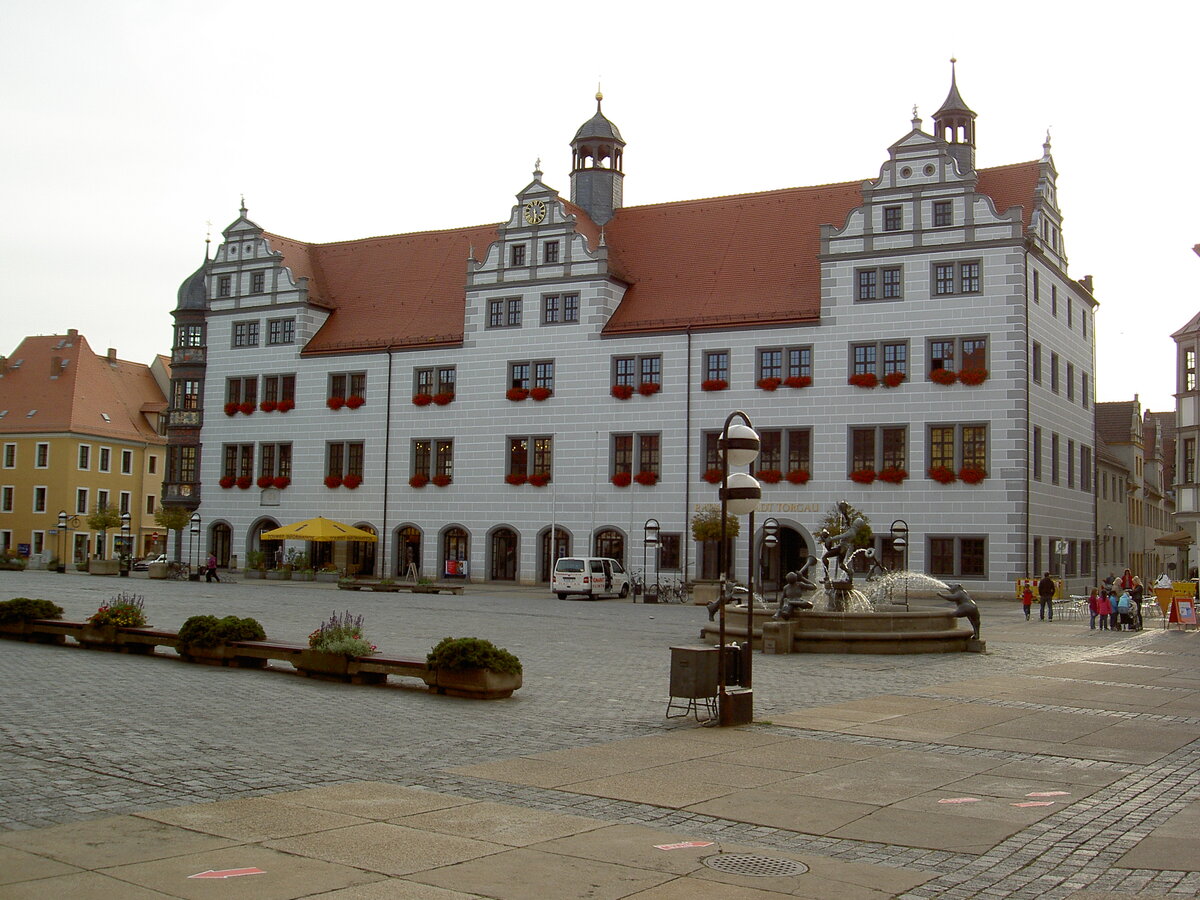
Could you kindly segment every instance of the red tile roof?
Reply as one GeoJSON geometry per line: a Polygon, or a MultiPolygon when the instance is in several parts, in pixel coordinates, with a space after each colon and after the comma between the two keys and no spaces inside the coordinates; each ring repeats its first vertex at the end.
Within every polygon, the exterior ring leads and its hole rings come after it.
{"type": "MultiPolygon", "coordinates": [[[[612,274],[628,284],[623,300],[605,328],[607,334],[788,323],[817,322],[820,314],[820,225],[842,226],[851,210],[863,203],[859,181],[619,209],[603,231],[612,274]]],[[[308,276],[311,300],[336,310],[304,349],[305,354],[454,344],[462,341],[467,257],[473,246],[477,260],[499,236],[498,224],[382,237],[328,244],[307,244],[275,235],[265,235],[297,277],[308,276]]],[[[1040,165],[1033,161],[979,171],[978,191],[991,196],[999,213],[1021,205],[1025,227],[1029,227],[1040,165]]],[[[601,231],[580,208],[562,201],[593,250],[599,245],[601,231]]]]}

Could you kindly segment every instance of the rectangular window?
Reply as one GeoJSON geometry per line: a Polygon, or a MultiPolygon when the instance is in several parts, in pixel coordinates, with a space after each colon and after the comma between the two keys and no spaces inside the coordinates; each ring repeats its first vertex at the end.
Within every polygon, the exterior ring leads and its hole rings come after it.
{"type": "Polygon", "coordinates": [[[1052,315],[1056,317],[1057,315],[1057,289],[1056,285],[1051,285],[1051,307],[1052,315]]]}
{"type": "Polygon", "coordinates": [[[157,466],[157,456],[153,455],[149,455],[147,462],[148,468],[148,474],[156,474],[157,466]]]}
{"type": "Polygon", "coordinates": [[[277,404],[287,402],[294,404],[295,400],[295,375],[272,375],[263,377],[263,401],[277,404]]]}
{"type": "Polygon", "coordinates": [[[96,507],[97,511],[106,510],[109,508],[109,491],[105,490],[97,490],[97,502],[96,507]]]}
{"type": "Polygon", "coordinates": [[[80,444],[78,448],[78,460],[77,467],[81,470],[86,470],[90,469],[90,457],[91,449],[90,445],[84,444],[80,444]]]}
{"type": "Polygon", "coordinates": [[[412,477],[420,476],[426,478],[431,477],[432,443],[429,439],[412,441],[412,477]]]}
{"type": "Polygon", "coordinates": [[[329,377],[329,397],[340,399],[344,401],[351,397],[365,398],[365,386],[366,372],[347,372],[345,373],[332,373],[329,377]]]}
{"type": "Polygon", "coordinates": [[[934,227],[945,227],[953,225],[953,207],[951,201],[935,201],[933,204],[933,223],[934,227]]]}
{"type": "Polygon", "coordinates": [[[534,363],[534,387],[553,391],[554,387],[554,361],[539,361],[534,363]]]}
{"type": "Polygon", "coordinates": [[[636,357],[613,357],[613,384],[616,386],[622,386],[635,387],[636,357]]]}
{"type": "Polygon", "coordinates": [[[1067,363],[1065,370],[1065,378],[1066,396],[1069,401],[1074,401],[1075,397],[1075,391],[1074,387],[1075,377],[1075,370],[1073,364],[1067,363]]]}
{"type": "Polygon", "coordinates": [[[1040,303],[1040,280],[1038,271],[1035,269],[1033,272],[1033,299],[1035,303],[1040,303]]]}
{"type": "Polygon", "coordinates": [[[876,344],[861,344],[852,346],[852,375],[876,374],[877,348],[876,344]]]}
{"type": "Polygon", "coordinates": [[[543,296],[543,324],[554,324],[578,322],[579,307],[578,294],[555,294],[543,296]]]}
{"type": "Polygon", "coordinates": [[[902,296],[902,271],[900,267],[887,267],[882,269],[883,299],[900,299],[902,296]]]}
{"type": "Polygon", "coordinates": [[[660,434],[638,434],[638,472],[652,473],[656,476],[660,474],[660,434]]]}
{"type": "Polygon", "coordinates": [[[1031,354],[1031,377],[1034,383],[1041,384],[1042,380],[1041,351],[1041,345],[1036,341],[1032,343],[1031,354]]]}
{"type": "Polygon", "coordinates": [[[1050,388],[1056,395],[1059,391],[1059,357],[1057,353],[1052,352],[1050,358],[1050,388]]]}
{"type": "Polygon", "coordinates": [[[900,299],[902,295],[902,269],[896,265],[890,267],[863,269],[857,270],[857,300],[864,301],[882,299],[900,299]]]}
{"type": "Polygon", "coordinates": [[[295,339],[295,318],[290,318],[268,320],[268,345],[293,344],[295,339]]]}
{"type": "Polygon", "coordinates": [[[511,266],[516,267],[520,267],[525,265],[526,255],[526,249],[525,245],[513,245],[510,249],[511,266]]]}
{"type": "Polygon", "coordinates": [[[4,486],[0,488],[0,512],[9,513],[14,512],[14,502],[15,490],[14,486],[4,486]]]}
{"type": "Polygon", "coordinates": [[[33,499],[34,497],[33,508],[33,513],[42,513],[46,512],[47,506],[47,488],[43,486],[38,486],[34,488],[33,499]]]}
{"type": "Polygon", "coordinates": [[[435,477],[453,478],[453,439],[442,439],[434,442],[435,466],[435,477]]]}
{"type": "Polygon", "coordinates": [[[254,444],[227,444],[222,446],[222,476],[230,478],[253,477],[254,444]]]}
{"type": "Polygon", "coordinates": [[[776,429],[764,429],[759,431],[760,443],[760,452],[755,464],[756,471],[782,471],[782,454],[783,432],[776,429]]]}
{"type": "Polygon", "coordinates": [[[1196,462],[1197,438],[1185,438],[1182,443],[1182,468],[1181,466],[1182,482],[1185,484],[1193,484],[1196,480],[1196,462]]]}
{"type": "Polygon", "coordinates": [[[261,271],[251,273],[250,289],[252,293],[263,293],[265,290],[265,272],[261,271]]]}
{"type": "Polygon", "coordinates": [[[981,290],[980,283],[980,264],[976,262],[969,262],[960,264],[960,293],[977,293],[981,290]]]}
{"type": "Polygon", "coordinates": [[[934,268],[934,282],[936,295],[949,295],[954,293],[955,283],[955,266],[952,264],[936,264],[934,268]]]}
{"type": "Polygon", "coordinates": [[[502,327],[504,323],[504,300],[490,300],[488,306],[489,312],[488,327],[493,328],[502,327]]]}
{"type": "Polygon", "coordinates": [[[260,444],[259,449],[260,462],[259,473],[261,477],[280,478],[291,479],[292,459],[292,443],[279,443],[277,444],[260,444]]]}
{"type": "Polygon", "coordinates": [[[859,300],[873,300],[878,298],[877,286],[878,276],[878,270],[874,269],[858,270],[858,294],[857,296],[859,300]]]}
{"type": "Polygon", "coordinates": [[[509,367],[509,384],[510,388],[528,390],[538,388],[554,391],[554,360],[541,360],[539,361],[528,361],[510,362],[509,367]]]}
{"type": "Polygon", "coordinates": [[[1051,440],[1051,483],[1058,484],[1060,479],[1059,456],[1059,449],[1060,439],[1058,433],[1052,433],[1051,440]]]}
{"type": "Polygon", "coordinates": [[[522,436],[508,438],[508,476],[552,476],[552,438],[548,436],[522,436]]]}
{"type": "Polygon", "coordinates": [[[123,515],[131,512],[131,493],[127,491],[122,491],[119,495],[119,507],[118,512],[123,515]]]}
{"type": "Polygon", "coordinates": [[[176,379],[171,382],[172,386],[172,408],[179,410],[200,410],[200,401],[201,381],[192,379],[176,379]]]}
{"type": "Polygon", "coordinates": [[[1068,438],[1067,443],[1066,459],[1067,467],[1067,476],[1066,481],[1067,487],[1072,488],[1075,486],[1075,441],[1068,438]]]}
{"type": "Polygon", "coordinates": [[[453,480],[453,439],[420,439],[413,442],[412,460],[413,462],[412,475],[427,478],[439,476],[453,480]]]}
{"type": "Polygon", "coordinates": [[[3,461],[3,468],[8,469],[15,468],[16,464],[17,445],[14,443],[6,443],[4,446],[3,461]]]}
{"type": "Polygon", "coordinates": [[[222,298],[230,297],[232,293],[232,278],[228,275],[221,275],[218,280],[218,296],[222,298]]]}
{"type": "Polygon", "coordinates": [[[148,495],[146,499],[146,515],[153,515],[155,512],[155,503],[156,499],[154,495],[148,495]]]}
{"type": "Polygon", "coordinates": [[[935,263],[933,267],[934,296],[978,293],[982,291],[981,272],[981,265],[978,260],[955,263],[935,263]]]}
{"type": "Polygon", "coordinates": [[[111,449],[107,447],[100,447],[98,457],[98,472],[107,473],[111,471],[111,449]]]}
{"type": "Polygon", "coordinates": [[[961,429],[962,451],[962,466],[966,469],[974,469],[987,472],[987,430],[986,425],[962,425],[961,429]]]}
{"type": "Polygon", "coordinates": [[[1081,490],[1089,492],[1092,490],[1092,463],[1091,448],[1085,445],[1080,445],[1080,472],[1079,485],[1081,490]]]}
{"type": "Polygon", "coordinates": [[[519,298],[510,298],[507,302],[506,307],[507,311],[506,320],[506,327],[520,327],[522,320],[522,300],[519,298]]]}
{"type": "Polygon", "coordinates": [[[1090,392],[1090,376],[1086,371],[1081,374],[1081,391],[1080,389],[1081,404],[1084,409],[1088,408],[1090,402],[1089,398],[1090,392]]]}
{"type": "Polygon", "coordinates": [[[774,377],[781,380],[812,377],[812,347],[802,347],[764,348],[759,350],[757,358],[758,362],[757,381],[774,377]]]}
{"type": "Polygon", "coordinates": [[[641,433],[635,434],[619,433],[612,435],[611,477],[623,474],[634,476],[642,472],[658,477],[661,473],[661,439],[658,433],[641,433]]]}
{"type": "Polygon", "coordinates": [[[930,430],[929,445],[929,463],[931,469],[943,468],[952,473],[956,470],[955,442],[956,432],[955,426],[932,426],[930,430]]]}
{"type": "Polygon", "coordinates": [[[902,217],[902,207],[898,206],[889,206],[884,208],[884,231],[894,231],[901,230],[903,226],[902,217]]]}
{"type": "Polygon", "coordinates": [[[728,385],[729,375],[729,351],[723,350],[719,351],[707,351],[704,356],[705,364],[705,381],[724,381],[728,385]]]}
{"type": "Polygon", "coordinates": [[[227,379],[226,403],[255,405],[257,401],[257,375],[243,378],[233,378],[227,379]]]}
{"type": "Polygon", "coordinates": [[[851,375],[875,375],[881,378],[891,374],[907,374],[908,345],[904,342],[880,342],[876,344],[856,344],[851,346],[851,360],[852,364],[851,375]],[[878,361],[882,359],[882,369],[879,368],[878,361]]]}
{"type": "Polygon", "coordinates": [[[35,447],[35,468],[43,469],[49,467],[49,444],[38,442],[35,447]]]}
{"type": "Polygon", "coordinates": [[[180,325],[176,327],[176,342],[175,346],[181,348],[195,348],[204,346],[204,329],[203,325],[190,324],[186,325],[180,325]]]}
{"type": "Polygon", "coordinates": [[[884,376],[895,373],[900,374],[907,374],[907,343],[902,343],[882,343],[883,371],[884,376]]]}
{"type": "Polygon", "coordinates": [[[677,570],[681,568],[681,533],[660,533],[659,540],[659,568],[666,570],[677,570]]]}
{"type": "Polygon", "coordinates": [[[259,322],[255,321],[251,322],[236,322],[233,326],[233,347],[237,348],[246,347],[254,347],[258,346],[259,340],[259,322]]]}
{"type": "Polygon", "coordinates": [[[955,371],[955,355],[956,341],[952,339],[936,339],[930,341],[928,358],[930,372],[942,370],[955,371]]]}
{"type": "Polygon", "coordinates": [[[1067,300],[1067,322],[1068,328],[1071,328],[1073,323],[1073,298],[1068,293],[1067,300]]]}
{"type": "Polygon", "coordinates": [[[1041,480],[1042,476],[1042,431],[1040,427],[1034,425],[1032,435],[1032,446],[1031,450],[1032,462],[1032,477],[1036,480],[1041,480]]]}
{"type": "Polygon", "coordinates": [[[611,475],[624,474],[632,475],[634,436],[630,434],[613,434],[612,439],[612,468],[611,475]]]}
{"type": "Polygon", "coordinates": [[[363,475],[364,463],[364,442],[335,442],[327,444],[326,465],[326,476],[341,477],[354,476],[361,479],[363,475]]]}
{"type": "Polygon", "coordinates": [[[130,450],[121,450],[121,474],[130,475],[132,474],[133,464],[133,452],[130,450]]]}
{"type": "Polygon", "coordinates": [[[811,472],[811,429],[788,429],[785,433],[787,443],[785,449],[787,457],[787,472],[811,472]]]}
{"type": "Polygon", "coordinates": [[[941,577],[951,576],[957,578],[983,579],[987,578],[986,567],[986,537],[972,537],[930,536],[929,543],[930,574],[941,577]]]}
{"type": "Polygon", "coordinates": [[[1197,386],[1197,375],[1196,350],[1193,348],[1185,348],[1183,356],[1183,391],[1188,392],[1196,391],[1197,386]]]}
{"type": "Polygon", "coordinates": [[[779,349],[759,350],[759,367],[758,380],[775,379],[782,381],[783,363],[783,351],[779,349]]]}
{"type": "Polygon", "coordinates": [[[88,491],[84,488],[78,488],[76,492],[76,500],[75,513],[80,515],[87,514],[88,506],[88,491]]]}
{"type": "Polygon", "coordinates": [[[558,241],[548,241],[544,244],[543,253],[543,259],[546,264],[554,264],[559,262],[559,251],[560,245],[558,241]]]}

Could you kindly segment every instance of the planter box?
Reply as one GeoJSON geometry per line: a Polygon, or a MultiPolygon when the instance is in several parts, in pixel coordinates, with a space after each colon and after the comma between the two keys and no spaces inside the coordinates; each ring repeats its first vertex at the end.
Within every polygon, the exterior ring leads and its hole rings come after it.
{"type": "Polygon", "coordinates": [[[205,647],[181,645],[178,652],[185,661],[208,665],[229,666],[245,668],[265,668],[268,662],[266,658],[257,658],[238,655],[236,648],[224,644],[213,647],[205,647]]]}
{"type": "Polygon", "coordinates": [[[335,654],[309,649],[302,652],[293,665],[306,676],[355,684],[378,684],[386,681],[386,674],[362,671],[358,660],[341,654],[335,654]]]}
{"type": "Polygon", "coordinates": [[[249,579],[260,580],[265,577],[265,573],[263,569],[249,568],[242,571],[242,576],[243,580],[249,579]]]}
{"type": "Polygon", "coordinates": [[[119,561],[114,559],[107,560],[91,559],[88,564],[88,573],[91,575],[118,575],[120,570],[120,565],[119,561]]]}
{"type": "Polygon", "coordinates": [[[80,645],[91,649],[114,650],[119,650],[117,631],[117,626],[109,625],[100,626],[92,625],[87,625],[76,633],[76,637],[80,645]]]}
{"type": "Polygon", "coordinates": [[[292,574],[291,570],[270,569],[265,572],[267,580],[291,580],[292,574]]]}
{"type": "Polygon", "coordinates": [[[167,563],[150,563],[147,570],[148,578],[153,579],[166,579],[169,573],[167,563]]]}
{"type": "Polygon", "coordinates": [[[522,674],[499,673],[489,669],[469,669],[460,671],[434,670],[431,674],[430,690],[440,694],[479,699],[500,699],[509,697],[514,691],[522,686],[522,674]]]}
{"type": "Polygon", "coordinates": [[[346,583],[338,582],[337,586],[339,590],[358,591],[362,589],[364,585],[357,583],[346,583]]]}
{"type": "Polygon", "coordinates": [[[293,572],[291,580],[296,581],[311,582],[315,580],[315,573],[311,572],[293,572]]]}
{"type": "Polygon", "coordinates": [[[376,584],[370,586],[370,590],[374,592],[399,592],[400,588],[395,585],[388,585],[376,584]]]}
{"type": "Polygon", "coordinates": [[[65,643],[65,635],[40,633],[35,628],[33,623],[29,621],[10,622],[0,625],[0,636],[38,643],[61,645],[65,643]]]}
{"type": "Polygon", "coordinates": [[[339,572],[321,572],[319,571],[315,573],[315,581],[325,583],[337,583],[340,577],[339,572]]]}

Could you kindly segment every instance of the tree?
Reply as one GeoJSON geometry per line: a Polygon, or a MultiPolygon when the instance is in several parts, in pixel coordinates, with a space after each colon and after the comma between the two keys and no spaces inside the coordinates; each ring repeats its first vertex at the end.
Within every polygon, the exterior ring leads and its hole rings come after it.
{"type": "Polygon", "coordinates": [[[189,526],[191,513],[185,506],[160,506],[154,516],[156,524],[166,530],[176,532],[175,549],[175,561],[180,562],[182,553],[182,530],[189,526]]]}
{"type": "Polygon", "coordinates": [[[107,545],[106,534],[109,529],[119,527],[121,523],[121,516],[116,509],[103,505],[85,519],[89,528],[100,533],[99,549],[98,558],[105,559],[105,549],[107,545]]]}
{"type": "MultiPolygon", "coordinates": [[[[720,506],[716,504],[705,504],[692,517],[692,531],[694,540],[701,544],[702,556],[702,577],[720,577],[718,558],[721,539],[721,523],[720,506]]],[[[726,550],[731,554],[733,543],[740,529],[738,516],[728,515],[726,522],[726,550]]]]}

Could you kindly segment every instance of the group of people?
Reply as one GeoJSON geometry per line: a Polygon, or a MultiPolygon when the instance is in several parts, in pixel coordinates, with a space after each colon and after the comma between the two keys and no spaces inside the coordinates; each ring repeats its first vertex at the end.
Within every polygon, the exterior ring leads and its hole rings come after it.
{"type": "MultiPolygon", "coordinates": [[[[1093,588],[1088,599],[1091,629],[1110,630],[1141,630],[1143,626],[1142,604],[1145,598],[1145,589],[1139,577],[1126,568],[1120,579],[1111,573],[1100,588],[1093,588]]],[[[1038,595],[1040,603],[1040,621],[1053,620],[1054,612],[1053,601],[1057,586],[1054,580],[1047,571],[1037,584],[1038,595]]],[[[1030,620],[1034,595],[1031,587],[1027,585],[1022,595],[1023,610],[1026,620],[1030,620]]]]}

